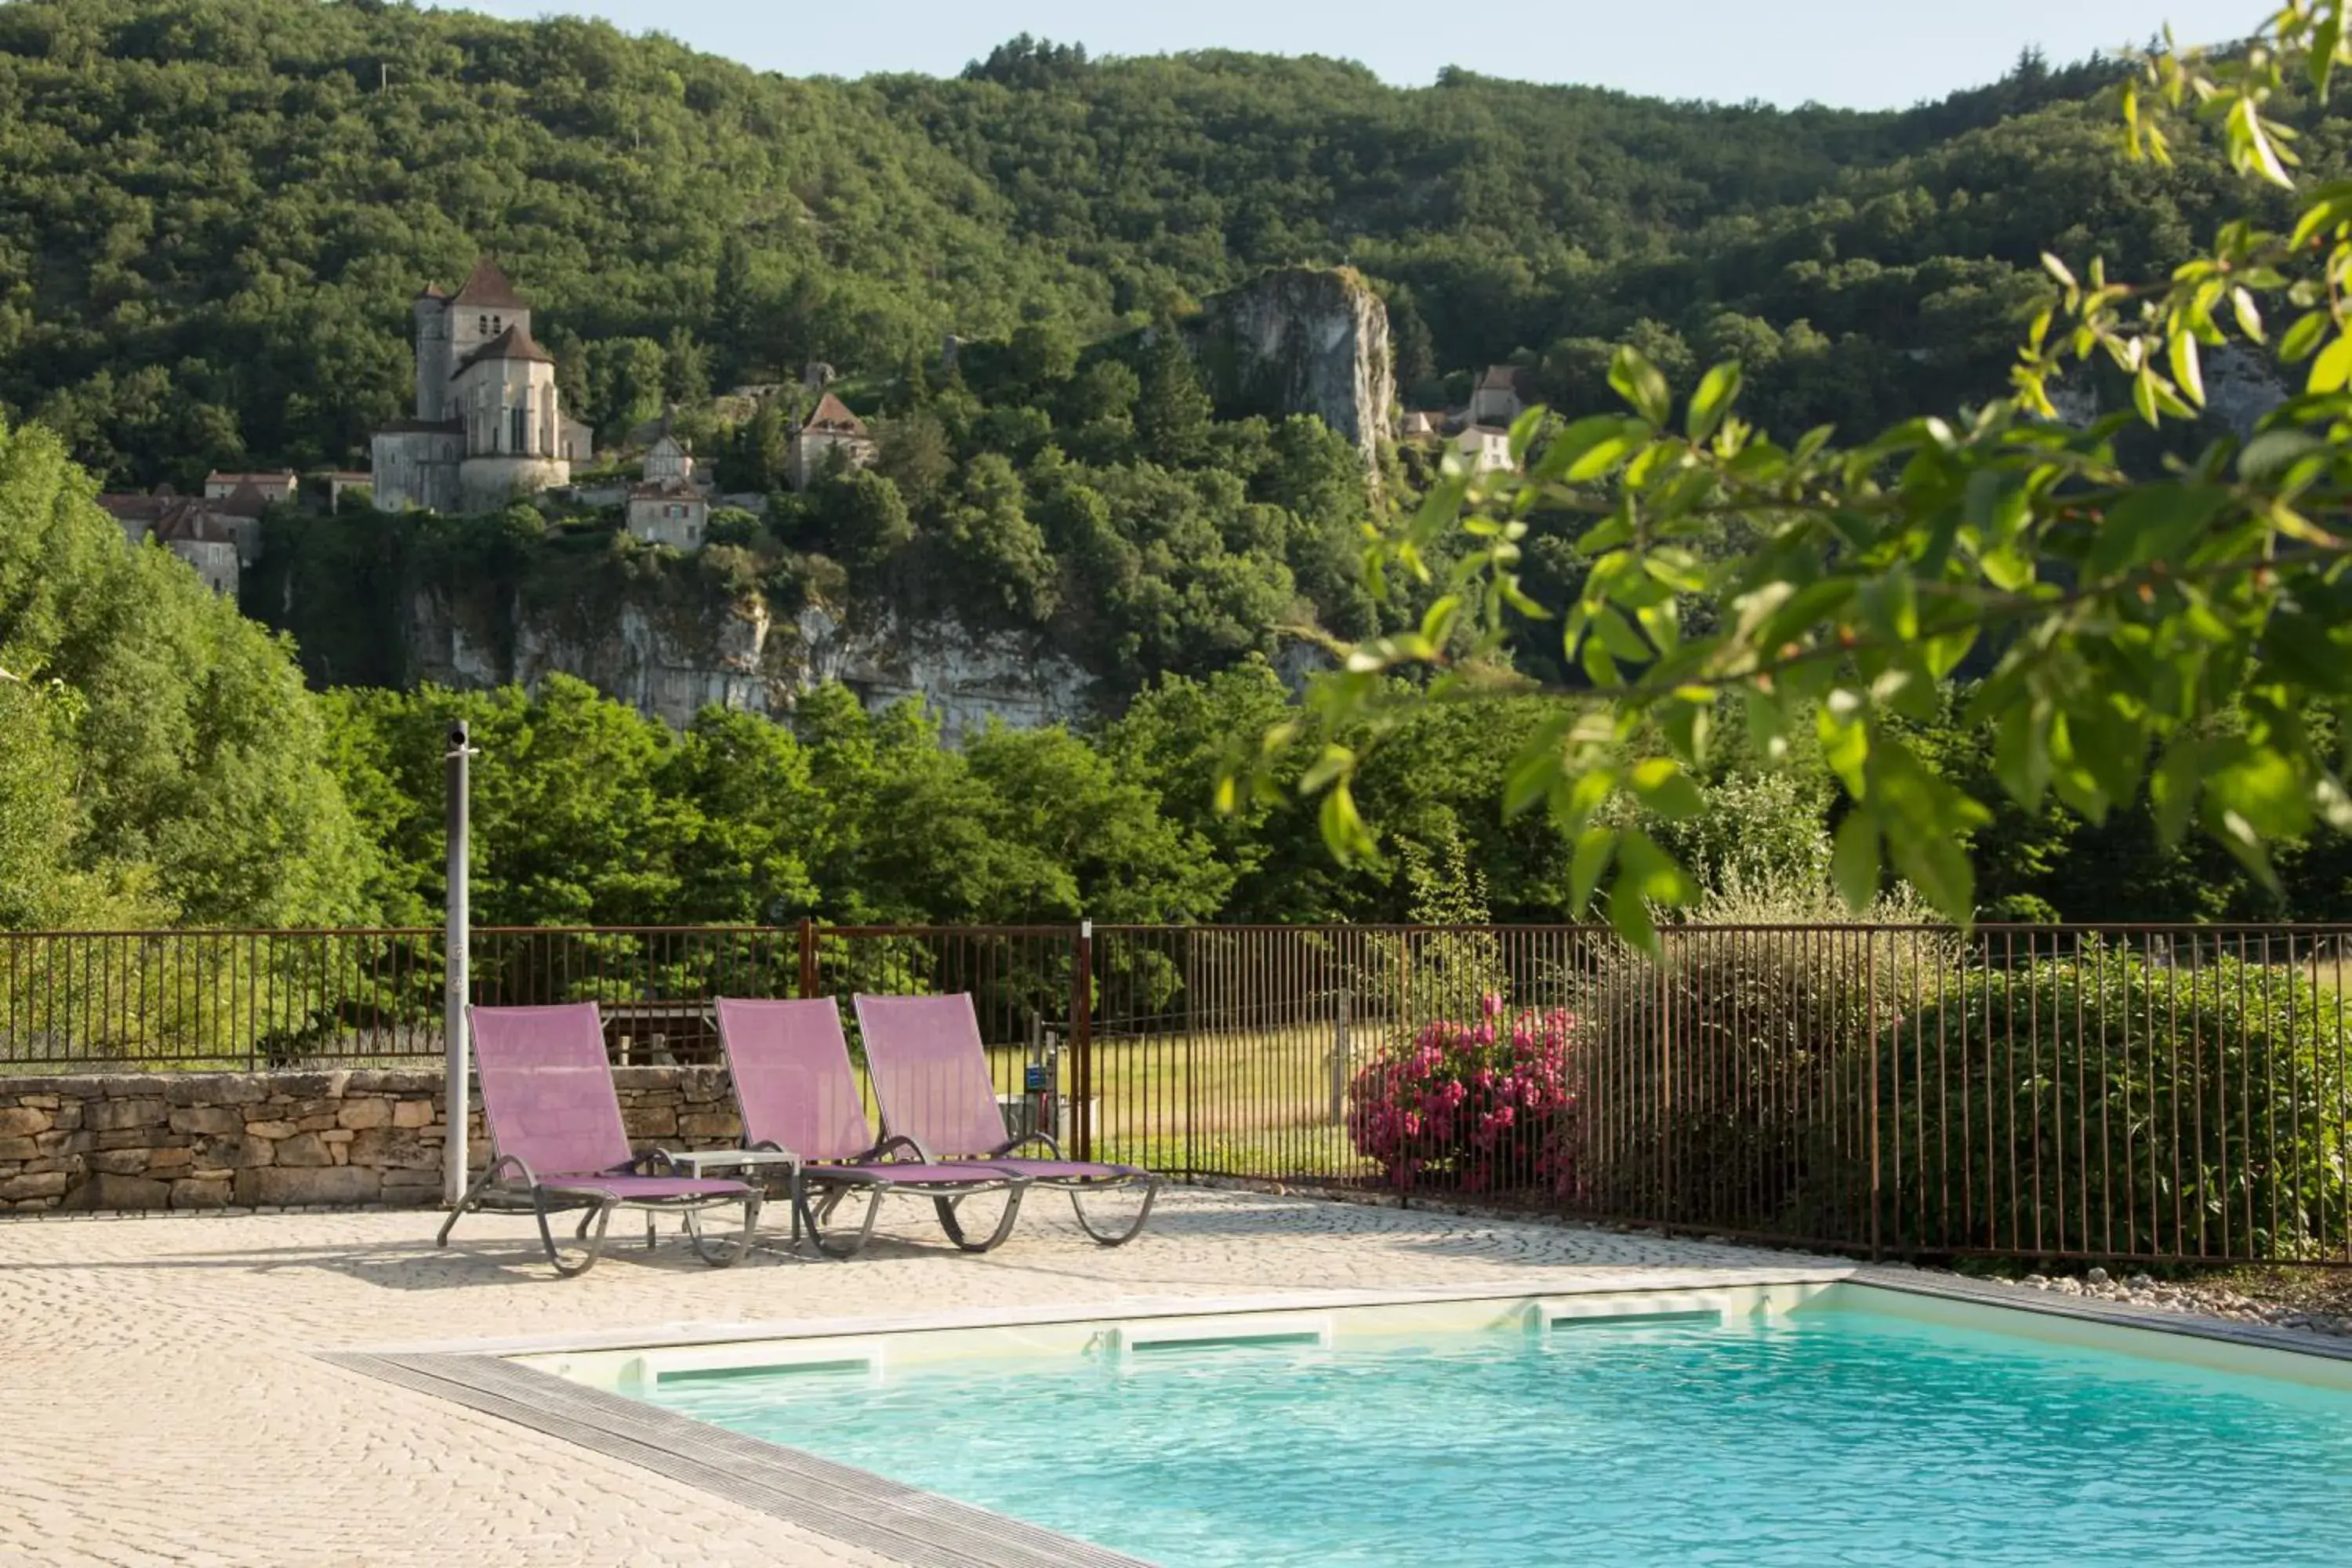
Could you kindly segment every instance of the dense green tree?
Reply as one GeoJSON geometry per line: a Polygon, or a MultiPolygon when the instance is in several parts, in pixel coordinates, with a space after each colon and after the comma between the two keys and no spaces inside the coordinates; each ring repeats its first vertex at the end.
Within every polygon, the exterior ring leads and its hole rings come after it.
{"type": "Polygon", "coordinates": [[[118,885],[134,881],[155,907],[193,923],[265,924],[343,921],[361,915],[369,850],[325,767],[326,727],[286,645],[213,595],[184,564],[159,546],[127,547],[121,528],[91,503],[92,486],[47,431],[0,427],[0,669],[7,672],[9,731],[25,754],[58,765],[70,797],[48,786],[11,788],[12,836],[45,858],[58,854],[59,813],[71,811],[68,862],[30,874],[16,896],[25,910],[80,896],[40,893],[85,872],[118,885]]]}

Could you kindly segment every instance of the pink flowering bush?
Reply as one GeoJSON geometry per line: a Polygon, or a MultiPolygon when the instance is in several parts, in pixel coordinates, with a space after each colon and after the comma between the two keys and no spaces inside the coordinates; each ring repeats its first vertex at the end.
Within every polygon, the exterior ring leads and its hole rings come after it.
{"type": "Polygon", "coordinates": [[[1475,1021],[1435,1021],[1356,1073],[1350,1090],[1348,1131],[1357,1152],[1381,1163],[1385,1181],[1398,1187],[1426,1186],[1475,1193],[1536,1187],[1565,1192],[1574,1176],[1566,1131],[1577,1107],[1569,1069],[1576,1020],[1564,1009],[1509,1011],[1503,996],[1484,995],[1475,1021]]]}

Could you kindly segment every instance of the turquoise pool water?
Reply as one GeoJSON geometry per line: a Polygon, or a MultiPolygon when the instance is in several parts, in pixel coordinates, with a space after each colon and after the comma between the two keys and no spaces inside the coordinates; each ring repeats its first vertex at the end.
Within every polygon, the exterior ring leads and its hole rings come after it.
{"type": "Polygon", "coordinates": [[[1176,1568],[1433,1564],[1908,1564],[2326,1565],[2352,1564],[2352,1396],[1849,1309],[1720,1327],[1684,1324],[1430,1336],[1413,1342],[1154,1351],[1127,1358],[980,1359],[895,1370],[878,1385],[852,1372],[759,1374],[664,1384],[653,1402],[686,1415],[861,1468],[1176,1568]]]}

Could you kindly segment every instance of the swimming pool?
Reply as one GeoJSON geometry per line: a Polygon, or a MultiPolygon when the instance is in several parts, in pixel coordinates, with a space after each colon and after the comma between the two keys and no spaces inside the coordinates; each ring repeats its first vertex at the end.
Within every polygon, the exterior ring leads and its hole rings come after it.
{"type": "Polygon", "coordinates": [[[2130,1353],[2133,1342],[2169,1340],[1832,1285],[1823,1289],[1458,1305],[1410,1323],[1312,1311],[974,1336],[937,1335],[644,1356],[610,1373],[620,1391],[695,1419],[858,1468],[1173,1568],[1277,1564],[1886,1563],[2341,1564],[2352,1561],[2352,1394],[2338,1366],[2314,1363],[2322,1384],[2130,1353]]]}

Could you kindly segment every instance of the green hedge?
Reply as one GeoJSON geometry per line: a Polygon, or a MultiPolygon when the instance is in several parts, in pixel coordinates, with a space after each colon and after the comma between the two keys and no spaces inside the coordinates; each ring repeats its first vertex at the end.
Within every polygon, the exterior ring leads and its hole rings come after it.
{"type": "Polygon", "coordinates": [[[2352,1069],[2343,1004],[2309,970],[2224,958],[2193,968],[2161,967],[2126,949],[2086,945],[2078,952],[1966,973],[1883,1034],[1878,1062],[1880,1222],[1887,1244],[1919,1250],[1980,1248],[2020,1254],[2099,1253],[2301,1258],[2344,1247],[2351,1216],[2345,1164],[2347,1121],[2352,1119],[2352,1069]]]}

